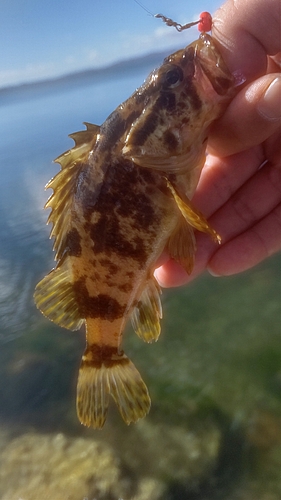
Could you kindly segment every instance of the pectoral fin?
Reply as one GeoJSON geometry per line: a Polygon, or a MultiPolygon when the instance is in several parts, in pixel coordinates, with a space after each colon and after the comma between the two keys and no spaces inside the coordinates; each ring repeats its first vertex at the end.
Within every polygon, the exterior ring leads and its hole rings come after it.
{"type": "Polygon", "coordinates": [[[80,316],[72,284],[70,281],[70,277],[66,259],[64,263],[61,267],[54,269],[37,284],[34,295],[34,299],[37,306],[45,316],[58,325],[71,330],[76,330],[80,328],[84,321],[80,316]]]}
{"type": "Polygon", "coordinates": [[[159,319],[162,319],[162,310],[160,296],[160,288],[155,279],[152,277],[147,284],[143,292],[137,305],[132,312],[131,318],[132,326],[139,337],[146,342],[150,343],[153,341],[157,341],[161,331],[160,323],[159,319]]]}
{"type": "Polygon", "coordinates": [[[178,262],[185,270],[189,274],[191,273],[194,265],[196,246],[194,232],[191,226],[187,224],[185,219],[182,216],[175,230],[170,237],[167,244],[167,251],[171,258],[178,262]]]}
{"type": "Polygon", "coordinates": [[[208,222],[200,211],[196,210],[191,204],[187,197],[180,196],[176,191],[171,183],[167,178],[167,185],[171,192],[180,211],[187,222],[194,228],[202,232],[208,233],[212,238],[216,242],[220,244],[221,242],[221,238],[217,232],[210,226],[208,222]]]}

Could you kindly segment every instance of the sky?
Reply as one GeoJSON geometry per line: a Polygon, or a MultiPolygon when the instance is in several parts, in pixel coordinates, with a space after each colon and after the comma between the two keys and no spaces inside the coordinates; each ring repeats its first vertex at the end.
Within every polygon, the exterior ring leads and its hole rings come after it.
{"type": "MultiPolygon", "coordinates": [[[[150,15],[133,0],[0,0],[1,13],[0,20],[0,88],[13,85],[47,79],[82,70],[105,66],[118,61],[153,52],[167,50],[186,45],[199,35],[196,27],[179,34],[174,28],[168,27],[160,20],[150,15]]],[[[160,13],[182,24],[197,20],[201,11],[208,11],[213,13],[222,2],[217,0],[141,0],[142,5],[154,14],[160,13]]]]}

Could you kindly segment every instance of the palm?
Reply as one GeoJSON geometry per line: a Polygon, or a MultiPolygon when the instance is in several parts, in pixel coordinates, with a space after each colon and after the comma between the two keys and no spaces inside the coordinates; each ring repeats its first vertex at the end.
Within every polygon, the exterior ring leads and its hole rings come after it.
{"type": "Polygon", "coordinates": [[[231,70],[243,75],[244,83],[222,117],[215,125],[210,136],[210,151],[193,201],[194,205],[210,220],[212,226],[222,236],[222,243],[219,247],[203,234],[197,234],[197,252],[194,270],[189,277],[180,266],[166,256],[162,260],[163,265],[155,272],[161,286],[177,286],[188,282],[207,268],[211,273],[219,275],[230,275],[246,270],[281,249],[281,85],[280,4],[279,0],[272,0],[270,10],[266,1],[256,0],[240,1],[239,7],[231,0],[227,0],[213,18],[213,35],[220,42],[222,54],[231,70]]]}

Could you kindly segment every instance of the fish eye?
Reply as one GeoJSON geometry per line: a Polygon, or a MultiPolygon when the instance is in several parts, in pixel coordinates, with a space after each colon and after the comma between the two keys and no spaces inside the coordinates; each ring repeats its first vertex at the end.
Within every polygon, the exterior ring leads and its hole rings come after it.
{"type": "Polygon", "coordinates": [[[165,75],[165,86],[170,87],[168,88],[173,88],[179,85],[183,79],[183,72],[181,68],[177,66],[174,66],[167,71],[165,75]]]}

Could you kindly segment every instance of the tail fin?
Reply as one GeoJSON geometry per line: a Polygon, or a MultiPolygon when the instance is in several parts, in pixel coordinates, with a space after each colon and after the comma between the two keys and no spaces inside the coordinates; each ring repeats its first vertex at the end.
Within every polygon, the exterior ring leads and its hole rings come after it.
{"type": "Polygon", "coordinates": [[[149,412],[150,406],[150,398],[147,388],[134,364],[123,354],[119,355],[116,354],[106,359],[97,361],[92,359],[92,356],[86,351],[83,357],[79,372],[77,388],[77,411],[78,417],[82,424],[89,427],[98,428],[102,428],[105,422],[109,401],[110,394],[116,403],[122,417],[127,425],[143,417],[149,412]]]}

